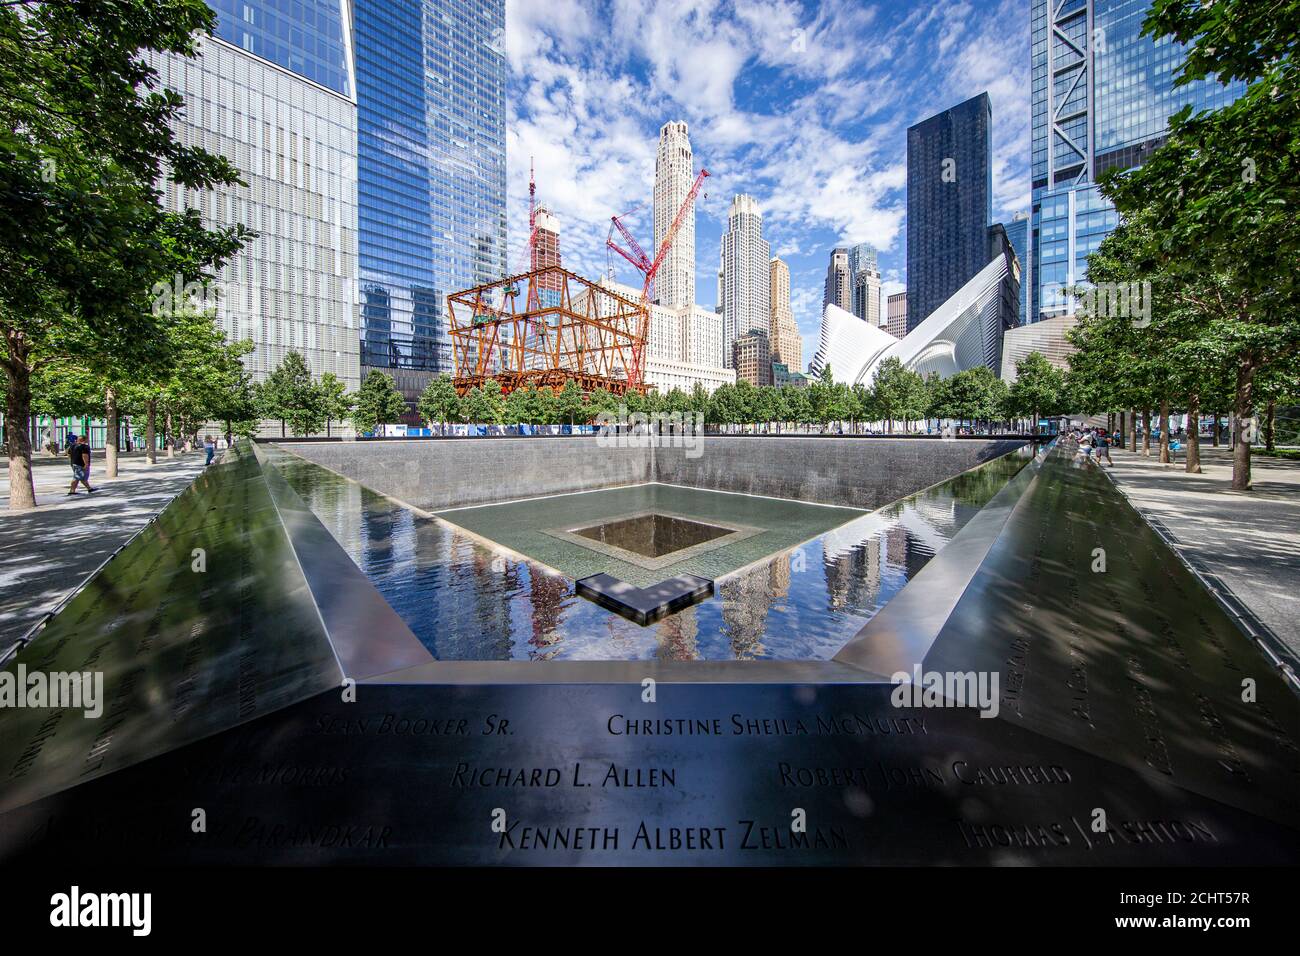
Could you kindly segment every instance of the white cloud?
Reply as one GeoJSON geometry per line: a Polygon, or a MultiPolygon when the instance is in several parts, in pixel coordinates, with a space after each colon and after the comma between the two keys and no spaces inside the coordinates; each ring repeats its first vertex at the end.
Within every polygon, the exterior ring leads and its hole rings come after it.
{"type": "Polygon", "coordinates": [[[648,0],[547,0],[508,0],[506,46],[511,72],[508,127],[510,263],[516,265],[524,249],[529,157],[536,163],[539,196],[561,220],[565,265],[593,277],[605,268],[604,243],[611,215],[641,207],[628,223],[648,247],[656,130],[669,119],[688,121],[697,163],[712,172],[697,208],[697,290],[707,301],[718,261],[716,238],[734,192],[754,194],[764,210],[766,238],[791,267],[797,320],[815,347],[826,253],[833,245],[868,242],[899,263],[904,248],[907,126],[987,89],[994,103],[994,212],[1004,218],[1027,205],[1029,136],[1028,17],[1021,0],[899,7],[852,0],[828,0],[807,11],[795,0],[648,0]]]}

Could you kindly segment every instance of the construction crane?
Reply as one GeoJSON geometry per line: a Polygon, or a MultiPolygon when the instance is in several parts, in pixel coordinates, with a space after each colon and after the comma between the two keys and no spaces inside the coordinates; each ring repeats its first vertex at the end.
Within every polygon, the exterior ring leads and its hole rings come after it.
{"type": "Polygon", "coordinates": [[[607,238],[607,248],[618,254],[634,266],[644,277],[641,303],[646,306],[653,298],[655,277],[688,211],[698,195],[704,180],[710,175],[707,169],[702,169],[682,203],[653,260],[621,221],[628,213],[611,217],[611,225],[607,238]],[[619,245],[615,240],[616,231],[628,248],[619,245]]]}
{"type": "MultiPolygon", "coordinates": [[[[693,204],[700,191],[704,180],[710,175],[707,169],[702,168],[678,210],[669,229],[652,260],[617,216],[611,217],[611,225],[607,240],[607,247],[620,255],[645,276],[640,301],[643,311],[643,323],[648,323],[649,305],[654,297],[654,284],[657,273],[665,258],[688,211],[693,204]],[[613,239],[616,231],[631,250],[623,248],[613,239]]],[[[630,380],[638,385],[642,382],[644,350],[647,329],[643,326],[633,341],[629,374],[630,380]]]]}
{"type": "MultiPolygon", "coordinates": [[[[530,156],[529,207],[529,237],[525,246],[519,267],[512,271],[516,275],[530,271],[534,266],[534,252],[537,237],[535,167],[534,162],[530,156]]],[[[512,282],[504,286],[503,293],[507,298],[511,298],[518,294],[518,285],[512,282]]]]}

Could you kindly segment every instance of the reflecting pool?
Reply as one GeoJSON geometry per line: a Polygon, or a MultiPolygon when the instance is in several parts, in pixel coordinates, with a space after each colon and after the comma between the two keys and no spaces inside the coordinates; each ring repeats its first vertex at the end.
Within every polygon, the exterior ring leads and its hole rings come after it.
{"type": "Polygon", "coordinates": [[[717,579],[715,597],[644,628],[575,595],[572,581],[530,560],[505,553],[444,520],[420,516],[394,501],[272,445],[260,445],[266,467],[276,467],[434,656],[444,660],[671,660],[830,659],[1033,457],[1027,448],[1000,458],[879,510],[854,517],[808,541],[717,579]]]}

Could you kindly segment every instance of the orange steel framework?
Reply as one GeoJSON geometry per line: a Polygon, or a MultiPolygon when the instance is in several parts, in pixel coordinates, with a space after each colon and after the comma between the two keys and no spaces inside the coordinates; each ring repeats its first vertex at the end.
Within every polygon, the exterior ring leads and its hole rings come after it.
{"type": "Polygon", "coordinates": [[[644,390],[642,366],[648,321],[648,308],[557,266],[549,266],[449,295],[448,299],[449,321],[454,367],[453,383],[460,395],[493,379],[499,382],[505,395],[520,387],[546,387],[558,391],[571,379],[586,393],[602,387],[615,394],[644,390]]]}

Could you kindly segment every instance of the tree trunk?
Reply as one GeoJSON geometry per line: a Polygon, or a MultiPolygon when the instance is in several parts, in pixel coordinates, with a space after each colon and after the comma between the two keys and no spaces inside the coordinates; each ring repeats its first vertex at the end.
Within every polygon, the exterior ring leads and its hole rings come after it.
{"type": "Polygon", "coordinates": [[[118,474],[119,438],[119,413],[116,390],[110,386],[105,393],[106,425],[105,478],[116,478],[118,474]]]}
{"type": "Polygon", "coordinates": [[[1247,491],[1251,489],[1251,444],[1246,439],[1246,422],[1254,414],[1254,380],[1257,369],[1253,356],[1248,355],[1239,362],[1233,423],[1234,433],[1232,489],[1239,491],[1247,491]]]}
{"type": "Polygon", "coordinates": [[[1213,447],[1220,447],[1220,412],[1215,412],[1213,416],[1213,432],[1212,439],[1213,447]]]}
{"type": "Polygon", "coordinates": [[[1168,465],[1171,461],[1170,444],[1170,405],[1167,399],[1160,401],[1159,412],[1159,426],[1160,430],[1159,449],[1159,462],[1168,465]]]}
{"type": "Polygon", "coordinates": [[[156,432],[157,410],[157,398],[150,398],[146,403],[146,428],[145,437],[147,461],[151,465],[156,464],[156,432]]]}
{"type": "Polygon", "coordinates": [[[1274,399],[1267,402],[1267,408],[1263,432],[1265,446],[1267,451],[1271,453],[1275,451],[1276,402],[1274,399]]]}
{"type": "Polygon", "coordinates": [[[1151,410],[1145,407],[1142,412],[1143,448],[1143,456],[1150,457],[1151,410]]]}
{"type": "Polygon", "coordinates": [[[36,503],[31,465],[31,448],[29,431],[31,394],[30,389],[30,373],[25,352],[15,353],[12,339],[7,364],[7,385],[5,415],[6,449],[8,460],[10,498],[8,507],[10,511],[34,510],[36,503]]]}
{"type": "Polygon", "coordinates": [[[175,438],[173,428],[173,415],[170,409],[165,413],[164,422],[164,432],[163,439],[167,458],[175,458],[175,438]]]}
{"type": "Polygon", "coordinates": [[[1200,401],[1199,394],[1193,393],[1188,396],[1188,434],[1185,470],[1187,473],[1200,474],[1202,470],[1200,464],[1199,431],[1200,401]]]}
{"type": "Polygon", "coordinates": [[[1136,409],[1131,409],[1129,414],[1130,422],[1130,446],[1129,450],[1133,453],[1137,453],[1138,427],[1138,417],[1136,409]]]}

